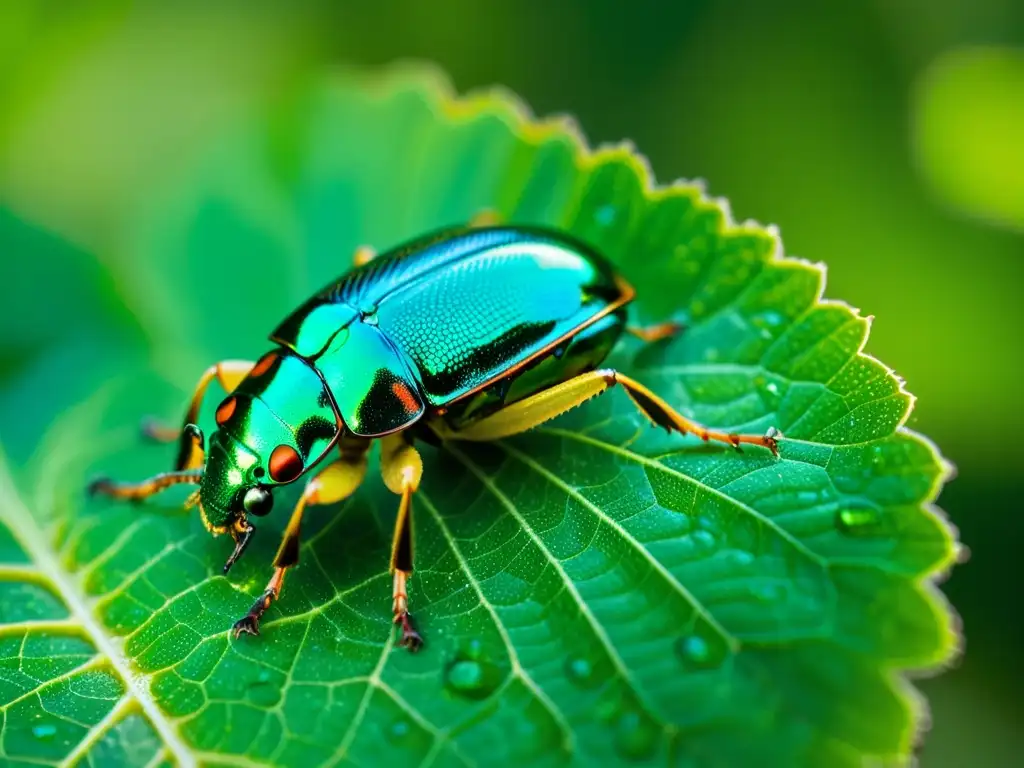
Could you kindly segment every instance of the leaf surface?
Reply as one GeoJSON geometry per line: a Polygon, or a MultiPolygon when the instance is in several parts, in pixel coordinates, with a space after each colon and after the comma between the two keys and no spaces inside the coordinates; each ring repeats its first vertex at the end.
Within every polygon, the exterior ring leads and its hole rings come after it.
{"type": "MultiPolygon", "coordinates": [[[[51,762],[86,756],[95,764],[200,763],[234,765],[584,763],[645,760],[683,765],[859,765],[867,755],[898,763],[908,757],[925,710],[901,674],[944,664],[956,646],[952,613],[929,582],[955,558],[953,534],[931,506],[949,469],[927,441],[903,428],[912,400],[889,369],[862,353],[869,323],[845,305],[822,301],[822,269],[784,256],[774,231],[731,221],[723,205],[688,183],[655,190],[643,162],[626,146],[589,151],[567,121],[533,121],[510,97],[494,93],[456,100],[431,74],[395,69],[382,76],[344,74],[306,88],[225,138],[199,167],[182,169],[182,184],[144,201],[105,266],[150,343],[151,359],[140,360],[129,343],[109,346],[93,363],[94,395],[61,411],[28,463],[12,465],[0,509],[3,612],[0,687],[3,759],[51,762]],[[495,208],[507,221],[562,226],[606,252],[638,289],[637,322],[678,318],[687,330],[667,344],[619,346],[610,362],[703,423],[757,434],[774,425],[786,435],[779,460],[759,448],[742,452],[652,430],[618,390],[530,433],[490,445],[423,450],[426,472],[415,506],[416,560],[410,603],[428,645],[415,656],[393,646],[388,552],[397,501],[373,472],[353,500],[308,514],[302,558],[257,638],[231,639],[227,630],[262,589],[293,492],[285,494],[229,580],[218,574],[229,545],[210,537],[172,494],[135,507],[83,500],[82,489],[93,474],[139,478],[166,468],[173,450],[142,445],[136,433],[140,415],[178,414],[198,373],[215,359],[258,356],[267,330],[306,295],[345,270],[358,244],[386,248],[431,228],[465,221],[482,208],[495,208]]],[[[55,405],[13,386],[20,406],[52,420],[55,405]]]]}

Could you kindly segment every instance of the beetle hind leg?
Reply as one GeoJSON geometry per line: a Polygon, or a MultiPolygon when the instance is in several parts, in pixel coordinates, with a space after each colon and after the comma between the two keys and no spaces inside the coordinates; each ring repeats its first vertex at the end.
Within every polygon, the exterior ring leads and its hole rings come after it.
{"type": "Polygon", "coordinates": [[[601,369],[582,374],[510,405],[478,421],[456,430],[451,429],[441,420],[433,421],[430,426],[443,439],[475,441],[495,440],[524,432],[557,417],[617,384],[624,388],[635,406],[654,424],[683,434],[692,433],[706,441],[712,440],[729,444],[737,448],[742,444],[761,445],[778,455],[777,439],[780,433],[772,428],[763,436],[739,434],[710,429],[681,415],[656,394],[638,382],[612,369],[601,369]]]}
{"type": "Polygon", "coordinates": [[[393,535],[390,568],[393,578],[393,622],[401,627],[401,637],[399,644],[414,652],[422,646],[423,641],[413,624],[408,608],[407,583],[413,571],[414,552],[413,545],[412,498],[420,483],[423,468],[421,456],[402,433],[382,438],[381,465],[382,475],[387,488],[401,497],[393,535]]]}
{"type": "Polygon", "coordinates": [[[352,445],[343,445],[341,458],[331,463],[309,481],[292,513],[273,562],[274,571],[264,591],[255,601],[246,615],[234,623],[232,630],[236,639],[243,633],[258,635],[260,619],[273,602],[279,599],[287,570],[298,564],[300,551],[302,519],[307,506],[336,503],[350,496],[361,484],[367,468],[366,453],[369,443],[361,441],[352,445]]]}

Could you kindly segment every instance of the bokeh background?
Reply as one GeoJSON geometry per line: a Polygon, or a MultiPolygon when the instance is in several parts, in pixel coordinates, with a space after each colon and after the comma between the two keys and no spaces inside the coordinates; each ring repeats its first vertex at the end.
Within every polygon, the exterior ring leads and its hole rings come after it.
{"type": "MultiPolygon", "coordinates": [[[[115,248],[139,200],[158,191],[226,125],[313,72],[341,64],[377,65],[407,58],[435,62],[461,91],[500,83],[518,93],[541,115],[567,111],[576,117],[593,144],[630,138],[649,158],[658,180],[704,178],[711,194],[729,198],[734,216],[780,225],[787,253],[829,264],[829,293],[877,316],[868,350],[895,368],[920,400],[910,425],[934,438],[960,472],[940,499],[972,555],[942,587],[963,616],[967,654],[940,678],[919,682],[932,703],[933,725],[919,758],[925,767],[1017,765],[1024,746],[1024,614],[1021,610],[1024,472],[1022,381],[1024,374],[1024,60],[1024,4],[1016,0],[864,0],[860,2],[614,2],[610,0],[551,0],[354,3],[153,3],[8,0],[0,5],[0,312],[14,295],[39,295],[41,312],[74,289],[76,269],[92,275],[115,248]],[[61,244],[61,263],[18,258],[41,241],[61,244]]],[[[34,337],[26,318],[24,332],[0,341],[0,394],[48,341],[34,337]]]]}

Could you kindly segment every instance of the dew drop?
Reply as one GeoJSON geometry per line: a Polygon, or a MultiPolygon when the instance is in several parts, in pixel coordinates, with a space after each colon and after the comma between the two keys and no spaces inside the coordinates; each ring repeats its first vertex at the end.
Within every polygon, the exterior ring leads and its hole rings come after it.
{"type": "Polygon", "coordinates": [[[57,729],[55,725],[49,724],[37,725],[32,728],[32,733],[35,738],[42,740],[48,740],[52,738],[56,735],[57,729]]]}
{"type": "Polygon", "coordinates": [[[726,658],[727,652],[724,646],[713,645],[706,639],[698,634],[691,634],[681,638],[676,642],[675,650],[686,667],[697,670],[715,668],[721,665],[726,658]]]}
{"type": "Polygon", "coordinates": [[[635,711],[628,711],[621,714],[615,725],[615,747],[622,756],[631,759],[642,759],[650,756],[656,748],[659,730],[650,717],[635,711]]]}
{"type": "Polygon", "coordinates": [[[775,409],[778,405],[781,399],[780,389],[777,383],[769,380],[759,375],[754,381],[754,383],[760,397],[768,409],[775,409]]]}
{"type": "Polygon", "coordinates": [[[393,722],[390,727],[389,732],[392,738],[397,739],[403,739],[410,731],[410,726],[407,720],[399,719],[393,722]]]}
{"type": "Polygon", "coordinates": [[[746,566],[752,564],[754,560],[753,554],[749,552],[741,550],[734,550],[729,553],[729,559],[732,564],[739,566],[746,566]]]}
{"type": "Polygon", "coordinates": [[[597,223],[603,226],[608,226],[615,222],[617,214],[615,206],[610,204],[606,204],[596,209],[594,216],[597,223]]]}
{"type": "Polygon", "coordinates": [[[776,328],[780,326],[784,323],[784,317],[778,312],[771,310],[752,315],[751,321],[754,326],[764,329],[772,328],[776,328]]]}
{"type": "Polygon", "coordinates": [[[447,667],[445,674],[445,684],[450,690],[459,695],[472,699],[483,699],[490,695],[499,684],[501,677],[500,673],[494,666],[482,661],[472,658],[462,658],[454,661],[447,667]]]}
{"type": "Polygon", "coordinates": [[[696,548],[700,551],[709,551],[715,546],[716,542],[715,536],[710,531],[704,530],[697,530],[691,534],[691,538],[696,548]]]}
{"type": "Polygon", "coordinates": [[[483,670],[479,663],[469,660],[456,661],[449,667],[447,675],[447,682],[449,686],[461,692],[472,691],[482,686],[483,680],[483,670]]]}
{"type": "Polygon", "coordinates": [[[715,534],[721,531],[720,521],[714,517],[707,515],[701,515],[697,520],[699,527],[710,533],[715,534]]]}
{"type": "Polygon", "coordinates": [[[757,599],[763,602],[775,602],[781,599],[784,595],[784,590],[782,586],[776,583],[769,582],[755,585],[752,590],[753,596],[757,599]]]}
{"type": "Polygon", "coordinates": [[[878,535],[884,532],[884,518],[878,510],[871,508],[865,507],[861,508],[849,508],[838,511],[836,515],[835,522],[837,529],[844,534],[852,536],[869,536],[878,535]]]}
{"type": "Polygon", "coordinates": [[[696,635],[692,635],[681,639],[678,643],[678,649],[681,655],[688,661],[699,664],[707,660],[710,655],[710,650],[706,641],[702,638],[696,635]]]}
{"type": "Polygon", "coordinates": [[[815,504],[822,500],[822,494],[816,490],[802,490],[797,492],[796,497],[796,501],[801,504],[808,505],[815,504]]]}
{"type": "Polygon", "coordinates": [[[567,677],[574,683],[580,687],[587,688],[598,682],[594,673],[593,665],[586,659],[578,657],[567,659],[565,670],[567,677]]]}

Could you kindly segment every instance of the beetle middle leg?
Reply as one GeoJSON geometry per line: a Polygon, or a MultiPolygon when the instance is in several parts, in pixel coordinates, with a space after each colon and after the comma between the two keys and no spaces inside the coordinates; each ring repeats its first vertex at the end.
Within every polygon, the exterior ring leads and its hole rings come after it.
{"type": "Polygon", "coordinates": [[[307,506],[337,503],[350,496],[361,484],[367,469],[367,452],[369,441],[359,439],[342,442],[340,446],[341,457],[327,466],[308,482],[290,518],[273,562],[274,571],[264,591],[253,604],[248,613],[233,625],[233,632],[236,639],[242,632],[259,635],[259,621],[265,612],[275,600],[279,599],[287,570],[298,564],[299,560],[302,519],[307,506]]]}
{"type": "Polygon", "coordinates": [[[355,251],[352,258],[354,267],[359,267],[369,263],[371,261],[377,256],[377,252],[372,246],[366,245],[361,245],[355,251]]]}
{"type": "Polygon", "coordinates": [[[651,343],[666,339],[671,338],[679,334],[685,328],[680,322],[668,321],[662,323],[646,326],[626,326],[626,331],[632,335],[647,343],[651,343]]]}
{"type": "Polygon", "coordinates": [[[612,369],[601,369],[582,374],[510,405],[482,419],[455,430],[450,429],[443,421],[432,422],[431,426],[441,439],[476,441],[494,440],[527,431],[568,411],[617,384],[624,388],[635,406],[654,424],[684,434],[691,433],[706,441],[712,440],[729,444],[737,448],[742,444],[751,444],[766,447],[778,456],[777,438],[779,434],[773,427],[763,436],[740,434],[710,429],[681,415],[656,394],[638,382],[612,369]]]}
{"type": "Polygon", "coordinates": [[[472,216],[468,223],[469,228],[483,228],[496,226],[502,223],[502,216],[494,209],[485,207],[472,216]]]}
{"type": "Polygon", "coordinates": [[[412,496],[418,488],[422,476],[423,466],[421,456],[402,432],[382,438],[381,461],[382,476],[387,487],[401,498],[393,536],[390,569],[393,576],[393,609],[394,623],[400,625],[402,634],[399,644],[414,652],[421,647],[423,640],[414,627],[408,609],[407,582],[413,571],[413,549],[412,496]]]}
{"type": "MultiPolygon", "coordinates": [[[[147,437],[162,442],[173,442],[180,439],[179,451],[175,463],[175,470],[193,469],[202,466],[203,458],[201,448],[190,435],[188,427],[197,423],[198,414],[210,383],[216,379],[228,393],[234,390],[249,373],[255,364],[251,361],[235,360],[226,360],[209,367],[202,375],[197,385],[180,429],[164,426],[151,419],[146,419],[143,423],[143,432],[147,437]]],[[[197,429],[194,434],[200,434],[197,429]]]]}

